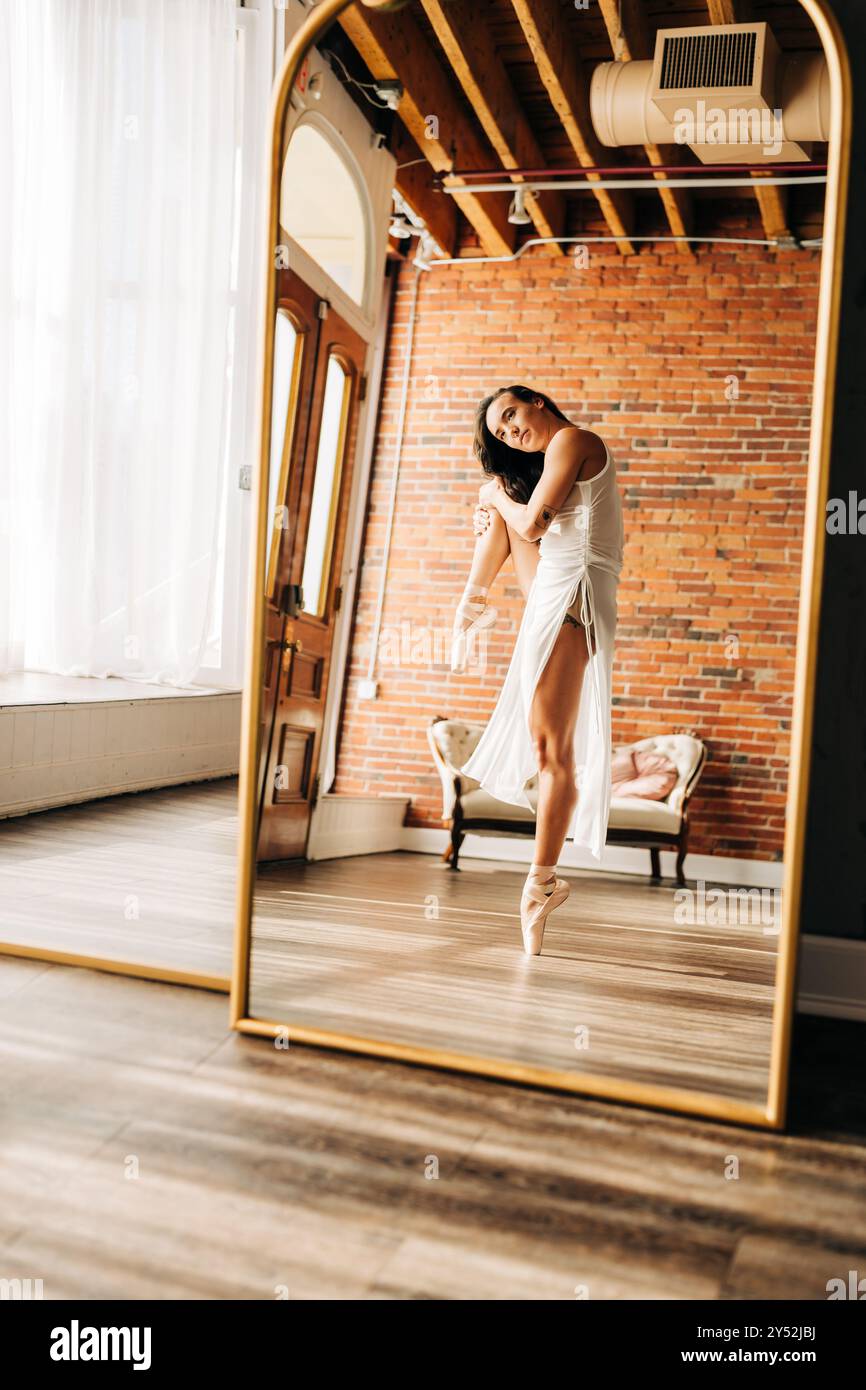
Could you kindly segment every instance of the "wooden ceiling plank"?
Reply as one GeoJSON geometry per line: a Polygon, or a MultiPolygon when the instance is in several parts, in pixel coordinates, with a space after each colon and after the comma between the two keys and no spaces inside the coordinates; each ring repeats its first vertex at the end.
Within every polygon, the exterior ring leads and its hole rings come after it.
{"type": "Polygon", "coordinates": [[[431,186],[431,166],[400,120],[396,123],[389,147],[398,165],[395,175],[395,186],[401,197],[414,214],[423,220],[443,256],[451,257],[457,254],[457,209],[453,198],[436,192],[431,186]]]}
{"type": "MultiPolygon", "coordinates": [[[[604,164],[604,152],[595,135],[589,113],[588,89],[573,37],[566,29],[557,0],[511,0],[545,87],[580,164],[585,167],[604,164]]],[[[634,254],[636,249],[628,238],[634,227],[634,204],[629,192],[600,189],[593,191],[612,234],[618,238],[617,245],[622,254],[634,254]]],[[[591,186],[599,176],[587,175],[587,181],[591,186]]]]}
{"type": "Polygon", "coordinates": [[[709,20],[712,25],[724,25],[751,22],[751,5],[744,0],[707,0],[707,5],[709,20]]]}
{"type": "MultiPolygon", "coordinates": [[[[476,0],[422,0],[424,10],[459,82],[496,154],[506,169],[543,167],[546,159],[517,97],[505,66],[491,42],[489,25],[476,0]]],[[[565,198],[560,192],[526,195],[526,208],[540,236],[551,237],[564,234],[566,218],[565,198]]],[[[561,255],[561,247],[551,243],[544,247],[545,252],[554,256],[561,255]]]]}
{"type": "MultiPolygon", "coordinates": [[[[792,236],[788,221],[788,211],[787,188],[778,186],[762,187],[756,186],[755,195],[758,205],[766,238],[771,239],[779,238],[785,240],[790,240],[792,236]]],[[[753,174],[752,177],[758,186],[762,178],[760,174],[753,174]]]]}
{"type": "MultiPolygon", "coordinates": [[[[787,188],[774,186],[754,189],[766,238],[791,238],[788,222],[787,188]]],[[[723,25],[752,22],[752,8],[748,0],[707,0],[708,17],[712,25],[723,25]]],[[[763,176],[759,174],[751,174],[752,179],[758,184],[763,176]]]]}
{"type": "MultiPolygon", "coordinates": [[[[599,0],[599,7],[606,26],[615,60],[627,62],[651,60],[654,56],[655,42],[649,31],[641,0],[599,0]]],[[[687,189],[667,189],[663,187],[664,176],[657,176],[660,195],[672,236],[685,237],[694,230],[694,209],[691,197],[687,189]]],[[[654,165],[683,163],[682,147],[666,148],[664,152],[655,143],[648,143],[643,146],[650,163],[654,165]]],[[[677,250],[693,258],[694,250],[688,241],[677,242],[677,250]]]]}
{"type": "MultiPolygon", "coordinates": [[[[378,13],[356,4],[339,16],[340,24],[374,78],[399,78],[405,90],[397,112],[414,140],[435,170],[445,174],[452,166],[452,142],[456,148],[456,161],[462,169],[487,169],[492,159],[461,111],[451,80],[410,12],[378,13]]],[[[496,256],[510,254],[516,246],[516,228],[507,221],[507,194],[454,194],[439,194],[444,199],[452,197],[475,230],[485,254],[496,256]]],[[[445,179],[449,186],[457,187],[466,180],[445,179]]]]}

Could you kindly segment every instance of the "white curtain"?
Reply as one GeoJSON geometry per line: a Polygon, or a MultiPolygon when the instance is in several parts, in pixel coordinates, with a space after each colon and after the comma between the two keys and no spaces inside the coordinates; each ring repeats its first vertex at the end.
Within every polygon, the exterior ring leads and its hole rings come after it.
{"type": "Polygon", "coordinates": [[[225,489],[232,236],[233,229],[235,66],[234,0],[3,0],[0,10],[0,405],[0,670],[32,670],[83,676],[116,676],[170,685],[208,684],[201,663],[219,587],[219,532],[225,489]]]}

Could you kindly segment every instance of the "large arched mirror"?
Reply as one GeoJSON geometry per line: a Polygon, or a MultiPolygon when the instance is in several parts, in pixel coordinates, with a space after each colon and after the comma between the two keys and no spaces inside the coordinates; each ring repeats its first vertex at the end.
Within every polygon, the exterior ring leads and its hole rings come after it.
{"type": "MultiPolygon", "coordinates": [[[[635,51],[619,60],[611,6],[579,80],[562,55],[579,52],[584,33],[570,6],[514,4],[494,33],[465,6],[322,2],[294,38],[274,97],[268,238],[261,261],[266,290],[258,554],[266,554],[268,517],[282,508],[287,519],[272,589],[258,593],[251,627],[241,805],[243,818],[232,1022],[240,1030],[776,1128],[785,1122],[815,655],[848,156],[844,55],[821,0],[789,0],[784,22],[700,23],[684,5],[652,17],[640,46],[634,17],[621,21],[635,51]],[[503,681],[533,580],[518,576],[490,657],[457,682],[436,643],[469,565],[453,504],[470,506],[481,472],[472,456],[474,408],[490,387],[529,378],[601,431],[605,454],[589,481],[619,472],[631,547],[617,681],[604,692],[623,738],[619,804],[593,863],[573,861],[572,913],[542,960],[522,958],[515,921],[527,850],[512,843],[534,832],[530,777],[505,787],[528,798],[504,805],[462,773],[503,681]],[[768,62],[753,84],[763,102],[776,72],[789,126],[776,170],[732,139],[719,151],[698,133],[685,152],[668,131],[680,95],[738,86],[742,57],[768,62]],[[357,148],[391,148],[397,194],[391,225],[370,218],[353,163],[314,111],[298,116],[296,82],[311,44],[326,43],[345,96],[371,127],[357,148]],[[353,498],[358,439],[376,424],[366,387],[376,344],[353,317],[381,289],[370,269],[388,234],[420,251],[402,256],[389,331],[382,334],[384,425],[371,487],[353,498]],[[361,600],[346,614],[340,568],[348,555],[361,600]],[[335,625],[352,623],[341,667],[336,660],[335,625]],[[329,758],[338,764],[335,787],[317,785],[329,758]],[[279,313],[292,304],[297,342],[279,313]]],[[[573,528],[587,526],[592,493],[575,500],[573,528]]],[[[602,705],[591,651],[585,688],[602,705]]]]}

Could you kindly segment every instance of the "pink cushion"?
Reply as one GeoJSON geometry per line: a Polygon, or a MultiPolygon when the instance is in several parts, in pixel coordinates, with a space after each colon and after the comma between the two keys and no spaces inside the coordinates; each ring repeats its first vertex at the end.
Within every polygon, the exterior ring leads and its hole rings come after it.
{"type": "Polygon", "coordinates": [[[677,782],[678,774],[675,764],[663,754],[646,750],[623,750],[613,755],[611,773],[612,795],[641,797],[646,799],[661,800],[666,798],[677,782]]]}

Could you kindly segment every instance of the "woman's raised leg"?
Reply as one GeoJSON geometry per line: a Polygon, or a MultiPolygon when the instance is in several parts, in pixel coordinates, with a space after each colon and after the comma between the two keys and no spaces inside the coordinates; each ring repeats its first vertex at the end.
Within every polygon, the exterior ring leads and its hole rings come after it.
{"type": "Polygon", "coordinates": [[[455,612],[451,640],[451,671],[460,673],[466,669],[469,656],[470,645],[477,630],[491,625],[496,616],[496,610],[488,605],[487,600],[489,588],[500,571],[509,552],[509,540],[505,525],[497,511],[492,514],[488,526],[477,535],[469,575],[455,612]]]}
{"type": "Polygon", "coordinates": [[[499,512],[489,508],[490,522],[485,531],[477,537],[467,583],[486,590],[490,587],[501,570],[510,552],[513,559],[515,575],[525,598],[528,594],[538,563],[539,555],[537,542],[527,541],[507,525],[499,512]]]}
{"type": "Polygon", "coordinates": [[[527,540],[514,531],[511,527],[507,527],[509,541],[515,574],[524,597],[527,598],[538,567],[540,553],[537,541],[533,542],[527,540]]]}
{"type": "Polygon", "coordinates": [[[486,590],[490,587],[507,559],[510,549],[509,531],[499,512],[490,508],[490,522],[486,529],[477,536],[466,587],[472,585],[486,590]]]}
{"type": "Polygon", "coordinates": [[[506,524],[500,513],[494,508],[486,509],[489,520],[485,530],[477,536],[469,575],[456,611],[452,635],[452,671],[465,670],[467,659],[467,642],[473,628],[489,625],[496,618],[496,610],[487,606],[488,591],[511,553],[515,574],[524,597],[528,595],[539,559],[537,543],[527,541],[506,524]]]}

